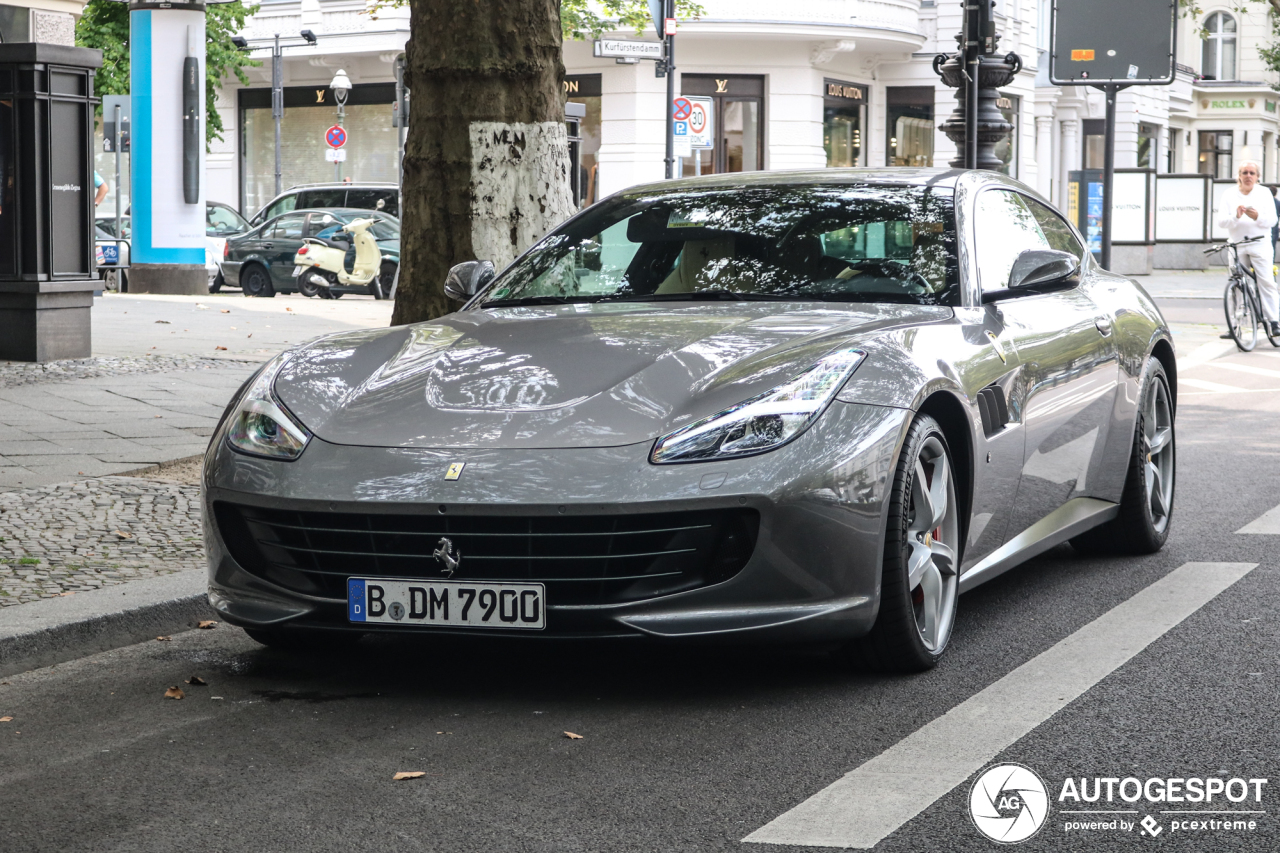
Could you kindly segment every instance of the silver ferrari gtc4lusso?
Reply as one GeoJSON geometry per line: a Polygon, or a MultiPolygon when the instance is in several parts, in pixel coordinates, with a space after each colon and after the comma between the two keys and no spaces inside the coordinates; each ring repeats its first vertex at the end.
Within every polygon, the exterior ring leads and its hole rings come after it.
{"type": "Polygon", "coordinates": [[[271,359],[235,396],[212,439],[202,476],[211,601],[222,616],[264,643],[313,647],[375,631],[566,636],[730,637],[833,642],[866,667],[907,672],[933,666],[951,640],[959,594],[1066,540],[1085,552],[1144,553],[1160,549],[1168,534],[1174,494],[1175,359],[1168,326],[1139,285],[1099,268],[1074,227],[1027,187],[992,172],[855,170],[715,176],[632,188],[580,212],[498,274],[484,261],[451,269],[445,291],[466,305],[433,323],[332,334],[271,359]]]}

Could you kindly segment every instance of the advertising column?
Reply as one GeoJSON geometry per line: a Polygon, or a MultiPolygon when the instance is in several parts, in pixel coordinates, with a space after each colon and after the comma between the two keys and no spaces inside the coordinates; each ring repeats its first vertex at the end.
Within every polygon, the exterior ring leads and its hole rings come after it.
{"type": "Polygon", "coordinates": [[[132,174],[132,231],[130,289],[131,293],[203,294],[209,289],[205,266],[205,212],[203,180],[205,161],[205,8],[202,3],[142,2],[130,2],[130,48],[133,125],[132,174]]]}

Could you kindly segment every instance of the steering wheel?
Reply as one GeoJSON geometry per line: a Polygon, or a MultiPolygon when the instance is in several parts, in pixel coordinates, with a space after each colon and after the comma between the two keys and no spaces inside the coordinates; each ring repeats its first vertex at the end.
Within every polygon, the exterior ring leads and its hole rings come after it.
{"type": "Polygon", "coordinates": [[[905,279],[911,284],[926,292],[933,292],[927,280],[918,272],[903,262],[887,259],[866,259],[849,262],[849,268],[859,271],[874,272],[886,277],[898,279],[905,279]]]}

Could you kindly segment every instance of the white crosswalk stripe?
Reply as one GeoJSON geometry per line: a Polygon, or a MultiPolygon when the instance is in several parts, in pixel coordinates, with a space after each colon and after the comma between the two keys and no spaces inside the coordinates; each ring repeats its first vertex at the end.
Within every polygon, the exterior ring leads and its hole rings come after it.
{"type": "Polygon", "coordinates": [[[1241,393],[1250,391],[1250,389],[1187,377],[1179,377],[1178,382],[1179,386],[1187,386],[1220,393],[1241,393]]]}
{"type": "Polygon", "coordinates": [[[1243,373],[1274,378],[1280,378],[1280,370],[1276,370],[1258,367],[1248,364],[1242,364],[1234,362],[1220,361],[1208,363],[1211,367],[1230,370],[1243,373]]]}
{"type": "Polygon", "coordinates": [[[1280,506],[1277,506],[1235,532],[1238,534],[1280,535],[1280,506]]]}
{"type": "Polygon", "coordinates": [[[1255,563],[1187,563],[1111,610],[750,835],[742,841],[787,845],[870,849],[979,770],[1000,753],[1106,677],[1256,567],[1255,563]]]}

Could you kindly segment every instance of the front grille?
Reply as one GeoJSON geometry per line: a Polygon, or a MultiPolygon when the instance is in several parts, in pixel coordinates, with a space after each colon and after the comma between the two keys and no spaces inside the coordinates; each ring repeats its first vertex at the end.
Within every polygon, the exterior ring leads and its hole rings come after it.
{"type": "Polygon", "coordinates": [[[220,501],[214,504],[215,517],[232,557],[249,572],[287,588],[312,595],[345,599],[345,579],[351,576],[446,579],[434,554],[441,538],[449,538],[462,561],[451,580],[538,582],[546,584],[549,605],[619,603],[679,592],[723,581],[739,572],[753,553],[758,527],[758,512],[748,508],[605,516],[483,516],[360,514],[260,508],[220,501]]]}

